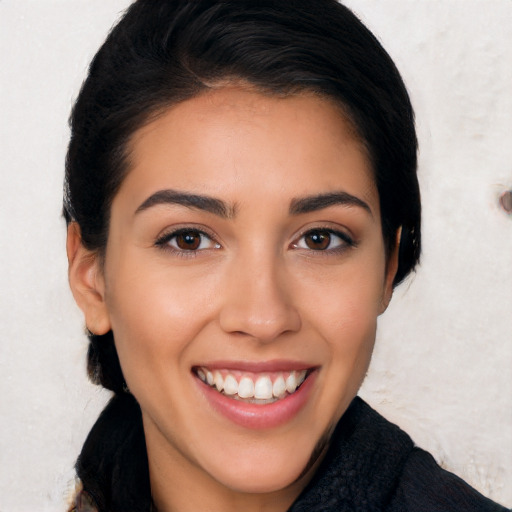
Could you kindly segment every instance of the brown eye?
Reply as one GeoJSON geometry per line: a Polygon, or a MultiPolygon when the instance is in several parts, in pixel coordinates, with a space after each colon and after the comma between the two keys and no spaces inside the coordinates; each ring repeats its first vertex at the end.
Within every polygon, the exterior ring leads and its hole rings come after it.
{"type": "Polygon", "coordinates": [[[185,232],[181,232],[175,236],[175,242],[177,247],[182,250],[195,250],[199,248],[202,240],[202,236],[199,232],[195,231],[189,231],[185,232]]]}
{"type": "Polygon", "coordinates": [[[323,251],[328,253],[332,253],[342,251],[347,248],[355,245],[355,244],[351,237],[345,233],[327,229],[321,229],[320,228],[310,230],[301,235],[299,239],[291,245],[296,249],[303,249],[317,251],[323,251]]]}
{"type": "Polygon", "coordinates": [[[156,245],[160,247],[170,249],[175,252],[186,253],[184,252],[192,253],[209,249],[220,249],[220,244],[216,243],[210,236],[202,231],[194,229],[181,229],[176,231],[166,234],[156,241],[156,245]]]}
{"type": "Polygon", "coordinates": [[[312,231],[308,233],[304,236],[304,241],[306,245],[309,249],[316,250],[323,250],[327,249],[330,245],[331,241],[331,233],[327,231],[322,231],[318,230],[316,231],[312,231]]]}

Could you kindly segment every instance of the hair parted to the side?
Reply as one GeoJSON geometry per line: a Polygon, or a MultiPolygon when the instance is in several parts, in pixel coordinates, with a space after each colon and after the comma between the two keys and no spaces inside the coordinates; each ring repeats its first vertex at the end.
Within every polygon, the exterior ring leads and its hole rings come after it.
{"type": "MultiPolygon", "coordinates": [[[[84,247],[102,254],[108,238],[110,205],[130,167],[128,144],[134,132],[173,105],[226,83],[246,84],[265,94],[285,96],[308,91],[338,102],[369,153],[380,198],[383,234],[388,252],[395,246],[397,229],[401,228],[399,264],[394,284],[398,284],[414,269],[420,255],[420,200],[417,176],[417,146],[413,110],[404,84],[393,62],[377,40],[350,10],[333,0],[138,0],[130,6],[94,58],[70,118],[71,135],[66,162],[64,190],[64,216],[67,222],[78,222],[84,247]]],[[[95,499],[100,511],[148,511],[151,503],[148,472],[140,409],[134,398],[123,392],[123,375],[116,352],[113,333],[102,336],[90,335],[88,369],[91,380],[115,392],[114,397],[96,423],[85,443],[77,463],[77,473],[85,488],[95,499]]]]}

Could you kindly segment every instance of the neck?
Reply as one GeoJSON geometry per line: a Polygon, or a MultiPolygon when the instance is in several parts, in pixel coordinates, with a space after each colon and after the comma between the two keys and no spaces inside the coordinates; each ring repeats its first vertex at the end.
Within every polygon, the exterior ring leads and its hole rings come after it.
{"type": "Polygon", "coordinates": [[[242,510],[249,512],[286,512],[300,493],[290,487],[286,493],[279,491],[274,493],[258,494],[249,494],[233,491],[225,493],[209,488],[205,489],[199,484],[192,489],[186,490],[178,485],[169,486],[168,482],[164,485],[151,479],[153,498],[153,512],[196,512],[200,510],[207,512],[238,512],[242,510]],[[169,487],[173,490],[171,495],[169,487]],[[201,493],[196,491],[201,488],[201,493]]]}

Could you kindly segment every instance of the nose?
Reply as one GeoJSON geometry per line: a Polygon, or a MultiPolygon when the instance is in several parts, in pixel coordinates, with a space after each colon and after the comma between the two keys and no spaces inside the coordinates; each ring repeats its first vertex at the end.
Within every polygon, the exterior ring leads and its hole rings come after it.
{"type": "Polygon", "coordinates": [[[260,258],[254,258],[251,262],[241,259],[234,265],[230,267],[222,292],[224,296],[220,313],[220,326],[226,333],[244,335],[262,343],[268,343],[287,333],[298,332],[301,327],[301,318],[299,312],[294,303],[286,272],[276,262],[268,260],[264,261],[260,258]]]}

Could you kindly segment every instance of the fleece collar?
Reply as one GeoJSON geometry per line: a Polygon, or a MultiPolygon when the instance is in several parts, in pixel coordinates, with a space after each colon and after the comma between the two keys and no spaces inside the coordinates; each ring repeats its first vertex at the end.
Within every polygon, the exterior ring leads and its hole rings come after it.
{"type": "Polygon", "coordinates": [[[357,396],[336,427],[326,456],[313,479],[289,510],[289,512],[380,512],[386,508],[397,485],[406,460],[414,446],[410,437],[396,426],[386,420],[357,396]]]}

